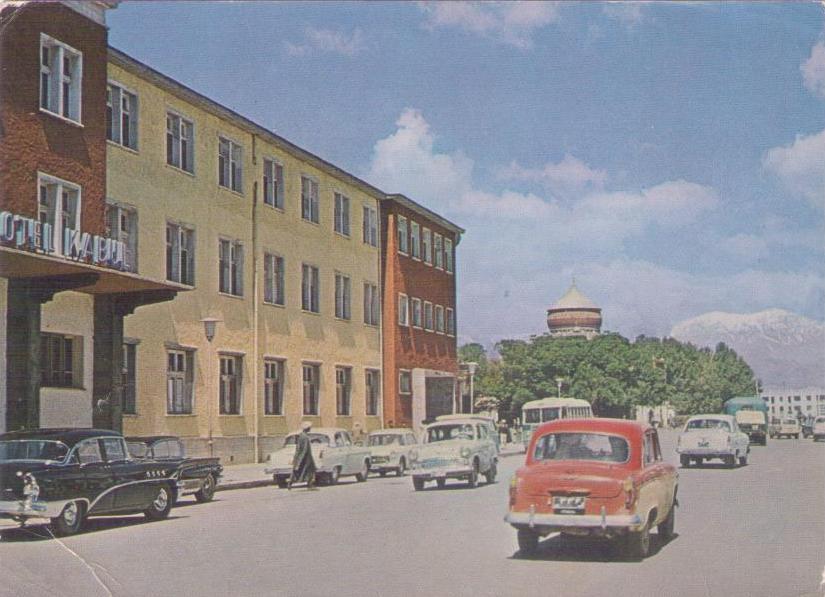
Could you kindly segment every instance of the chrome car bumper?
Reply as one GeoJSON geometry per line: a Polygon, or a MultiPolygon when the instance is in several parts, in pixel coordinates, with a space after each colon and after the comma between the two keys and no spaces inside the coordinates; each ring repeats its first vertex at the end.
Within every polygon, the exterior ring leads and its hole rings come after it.
{"type": "Polygon", "coordinates": [[[695,447],[691,448],[677,448],[677,452],[682,455],[691,456],[714,457],[718,457],[735,455],[735,450],[731,447],[726,448],[708,447],[695,447]]]}
{"type": "Polygon", "coordinates": [[[633,530],[638,530],[642,525],[642,520],[637,514],[613,515],[607,515],[603,513],[601,515],[547,514],[528,512],[510,512],[504,517],[504,521],[516,527],[536,528],[540,530],[549,531],[568,529],[588,529],[595,530],[599,529],[618,528],[633,530]]]}
{"type": "Polygon", "coordinates": [[[0,519],[29,519],[36,518],[49,519],[54,518],[60,515],[67,504],[74,500],[42,501],[28,502],[24,500],[17,500],[15,501],[0,501],[0,519]]]}
{"type": "Polygon", "coordinates": [[[412,476],[417,479],[430,480],[452,478],[461,478],[470,476],[474,470],[472,466],[468,465],[456,465],[451,466],[428,468],[414,468],[411,472],[412,476]]]}

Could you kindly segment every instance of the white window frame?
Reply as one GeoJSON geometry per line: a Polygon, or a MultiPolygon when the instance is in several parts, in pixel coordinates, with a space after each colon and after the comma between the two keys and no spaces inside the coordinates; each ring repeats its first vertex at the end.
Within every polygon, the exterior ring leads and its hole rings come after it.
{"type": "Polygon", "coordinates": [[[437,269],[443,270],[443,238],[441,234],[435,232],[433,238],[434,266],[437,269]]]}
{"type": "Polygon", "coordinates": [[[38,106],[42,112],[52,115],[78,125],[82,126],[83,53],[76,49],[44,33],[41,33],[38,59],[40,70],[38,106]],[[64,72],[64,60],[68,52],[70,60],[75,60],[76,69],[68,75],[64,72]],[[65,94],[64,85],[68,82],[70,89],[70,97],[69,114],[64,113],[65,94]],[[49,47],[49,65],[43,65],[43,47],[49,47]],[[43,83],[44,74],[47,81],[47,91],[46,106],[43,105],[44,94],[43,83]],[[52,58],[53,52],[57,55],[52,58]]]}
{"type": "Polygon", "coordinates": [[[352,302],[351,277],[341,272],[335,272],[335,310],[334,314],[337,319],[348,321],[351,320],[352,302]]]}
{"type": "Polygon", "coordinates": [[[406,294],[400,293],[398,295],[398,323],[400,326],[409,327],[409,298],[406,294]]]}
{"type": "Polygon", "coordinates": [[[400,369],[398,376],[398,393],[402,395],[408,395],[412,394],[412,375],[410,370],[400,369]],[[409,382],[409,388],[404,389],[404,384],[401,382],[406,378],[409,382]]]}
{"type": "MultiPolygon", "coordinates": [[[[64,255],[64,230],[68,221],[74,220],[75,230],[80,228],[82,209],[82,190],[81,186],[42,172],[38,172],[37,177],[38,219],[41,223],[46,223],[43,218],[42,187],[53,187],[54,191],[52,197],[53,201],[52,244],[57,254],[64,255]],[[76,193],[73,209],[66,209],[64,202],[66,192],[76,193]],[[73,211],[73,215],[66,215],[73,211]]],[[[47,202],[45,211],[49,212],[49,206],[47,202]]],[[[47,188],[47,198],[49,193],[47,188]]]]}
{"type": "Polygon", "coordinates": [[[302,263],[302,310],[307,313],[320,313],[320,299],[321,295],[320,288],[320,271],[318,267],[307,263],[302,263]]]}
{"type": "Polygon", "coordinates": [[[432,232],[429,228],[425,227],[422,230],[422,257],[425,264],[432,265],[432,232]]]}
{"type": "Polygon", "coordinates": [[[285,306],[285,260],[283,256],[273,252],[264,252],[264,303],[272,305],[285,306]]]}
{"type": "Polygon", "coordinates": [[[264,382],[263,384],[264,416],[284,416],[284,394],[286,363],[285,359],[264,357],[264,382]],[[275,376],[270,375],[271,370],[277,372],[275,376]],[[270,406],[277,406],[277,408],[270,408],[270,406]]]}
{"type": "Polygon", "coordinates": [[[405,255],[408,255],[409,247],[409,236],[408,221],[406,217],[398,214],[397,219],[397,232],[398,252],[405,255]]]}
{"type": "Polygon", "coordinates": [[[318,416],[320,412],[321,388],[321,364],[313,362],[302,362],[302,414],[305,416],[318,416]],[[307,379],[307,371],[311,372],[311,379],[307,379]],[[308,394],[308,389],[312,391],[308,394]],[[309,406],[315,408],[306,408],[309,406]]]}
{"type": "Polygon", "coordinates": [[[380,369],[374,368],[365,368],[365,416],[376,416],[380,413],[381,395],[381,373],[380,369]],[[374,404],[374,408],[370,407],[374,404]],[[372,394],[374,391],[374,397],[372,394]]]}
{"type": "Polygon", "coordinates": [[[84,389],[84,336],[55,332],[41,332],[41,349],[45,354],[42,362],[40,383],[41,387],[69,389],[84,389]],[[66,368],[66,348],[68,344],[70,352],[70,367],[66,368]],[[57,350],[53,351],[54,346],[57,350]]]}
{"type": "Polygon", "coordinates": [[[285,187],[284,168],[282,163],[277,159],[270,157],[265,157],[263,161],[263,204],[281,211],[285,210],[285,187]]]}
{"type": "Polygon", "coordinates": [[[138,213],[136,208],[119,204],[114,202],[106,202],[106,215],[107,237],[124,243],[125,248],[124,265],[126,271],[138,272],[138,240],[139,236],[138,213]],[[128,230],[122,230],[125,216],[128,230]],[[112,226],[113,222],[116,226],[112,226]]]}
{"type": "Polygon", "coordinates": [[[445,315],[446,323],[445,321],[446,334],[449,336],[455,336],[456,329],[455,328],[456,324],[455,319],[455,312],[453,308],[447,307],[445,310],[445,315]]]}
{"type": "Polygon", "coordinates": [[[315,178],[308,175],[302,174],[301,179],[301,220],[316,224],[320,224],[320,182],[315,178]]]}
{"type": "Polygon", "coordinates": [[[335,368],[336,384],[336,416],[352,416],[352,366],[337,365],[335,368]]]}
{"type": "Polygon", "coordinates": [[[238,193],[243,193],[243,145],[224,135],[218,135],[218,185],[238,193]],[[224,146],[228,148],[228,155],[222,155],[222,149],[224,146]],[[223,167],[221,167],[221,160],[223,160],[223,167]],[[221,178],[225,179],[221,183],[221,178]]]}
{"type": "Polygon", "coordinates": [[[237,297],[244,297],[244,247],[242,242],[238,240],[221,237],[219,238],[218,265],[219,265],[218,288],[219,293],[237,297]],[[224,260],[224,246],[228,246],[227,261],[224,260]],[[226,275],[223,274],[226,268],[226,275]]]}
{"type": "Polygon", "coordinates": [[[166,234],[165,238],[166,246],[166,279],[172,281],[183,284],[194,286],[196,279],[195,273],[196,243],[195,231],[193,227],[187,226],[180,223],[167,221],[166,224],[166,234]],[[187,236],[191,244],[185,258],[182,249],[184,236],[187,236]],[[190,280],[184,280],[182,274],[182,265],[186,263],[190,280]],[[172,250],[172,259],[173,271],[169,272],[169,251],[172,250]],[[175,238],[170,243],[169,236],[171,231],[175,238]]]}
{"type": "Polygon", "coordinates": [[[424,301],[424,329],[427,331],[434,331],[434,314],[433,303],[429,301],[424,301]]]}
{"type": "Polygon", "coordinates": [[[194,374],[194,367],[195,351],[186,349],[166,349],[166,356],[167,391],[166,400],[166,412],[167,416],[191,415],[195,413],[194,374]],[[185,406],[180,410],[169,408],[177,402],[170,393],[173,387],[171,380],[179,380],[182,393],[179,401],[185,406]],[[174,370],[170,369],[170,356],[174,356],[176,362],[174,370]],[[182,369],[177,368],[178,358],[183,365],[182,369]]]}
{"type": "Polygon", "coordinates": [[[453,242],[451,238],[444,237],[444,265],[445,271],[449,274],[454,274],[454,259],[453,242]]]}
{"type": "Polygon", "coordinates": [[[364,293],[364,299],[363,303],[364,313],[364,322],[366,325],[377,326],[380,324],[380,298],[377,284],[367,281],[363,283],[364,293]]]}
{"type": "Polygon", "coordinates": [[[350,207],[351,203],[350,198],[337,190],[334,194],[334,232],[346,238],[351,238],[351,220],[350,207]]]}
{"type": "Polygon", "coordinates": [[[422,329],[423,325],[422,317],[423,317],[422,303],[422,299],[414,297],[411,300],[411,326],[418,329],[422,329]]]}
{"type": "Polygon", "coordinates": [[[195,161],[194,157],[195,149],[195,130],[193,121],[176,111],[167,108],[166,113],[167,124],[166,129],[166,164],[181,171],[194,175],[195,169],[195,161]],[[174,162],[177,155],[177,163],[174,162]],[[170,155],[170,148],[173,153],[170,155]]]}
{"type": "Polygon", "coordinates": [[[362,224],[363,228],[363,243],[374,247],[378,247],[378,221],[377,210],[371,206],[363,205],[363,212],[362,224]]]}
{"type": "Polygon", "coordinates": [[[410,256],[416,260],[421,260],[420,224],[412,219],[410,222],[410,256]]]}
{"type": "Polygon", "coordinates": [[[115,80],[108,80],[107,85],[107,140],[113,143],[138,152],[138,139],[139,103],[138,94],[115,80]],[[123,122],[124,114],[128,114],[129,126],[129,132],[128,139],[124,140],[123,131],[123,122]],[[124,111],[124,99],[128,100],[128,111],[124,111]],[[112,136],[108,137],[110,128],[112,136]]]}
{"type": "Polygon", "coordinates": [[[219,353],[219,416],[243,416],[243,356],[238,354],[230,353],[219,353]],[[229,385],[234,379],[236,409],[227,408],[232,405],[232,396],[224,393],[224,389],[230,387],[229,385]],[[232,373],[224,373],[224,361],[232,363],[232,373]]]}

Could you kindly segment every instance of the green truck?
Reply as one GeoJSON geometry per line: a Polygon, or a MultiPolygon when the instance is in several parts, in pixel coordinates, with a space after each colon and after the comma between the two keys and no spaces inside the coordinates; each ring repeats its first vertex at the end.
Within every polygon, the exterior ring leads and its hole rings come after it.
{"type": "Polygon", "coordinates": [[[724,403],[724,413],[734,416],[741,430],[747,434],[752,444],[766,445],[768,437],[768,408],[765,402],[758,396],[749,397],[734,397],[724,403]]]}

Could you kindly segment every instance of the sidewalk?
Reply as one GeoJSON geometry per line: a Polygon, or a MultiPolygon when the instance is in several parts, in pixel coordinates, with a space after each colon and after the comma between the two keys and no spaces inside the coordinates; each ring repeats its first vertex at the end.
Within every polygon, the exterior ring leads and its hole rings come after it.
{"type": "MultiPolygon", "coordinates": [[[[264,473],[267,463],[250,463],[250,464],[225,465],[223,475],[217,487],[217,491],[252,488],[273,485],[273,480],[271,476],[264,473]]],[[[503,445],[500,452],[500,457],[519,456],[525,454],[522,444],[512,443],[503,445]]]]}

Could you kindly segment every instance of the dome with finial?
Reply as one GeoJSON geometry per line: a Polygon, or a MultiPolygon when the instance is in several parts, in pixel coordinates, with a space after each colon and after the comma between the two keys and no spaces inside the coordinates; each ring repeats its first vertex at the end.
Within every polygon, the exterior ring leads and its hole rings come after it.
{"type": "Polygon", "coordinates": [[[547,325],[552,336],[583,336],[589,339],[599,334],[602,322],[601,309],[578,289],[574,278],[570,287],[564,295],[547,310],[547,325]]]}

